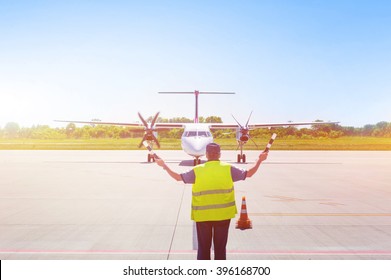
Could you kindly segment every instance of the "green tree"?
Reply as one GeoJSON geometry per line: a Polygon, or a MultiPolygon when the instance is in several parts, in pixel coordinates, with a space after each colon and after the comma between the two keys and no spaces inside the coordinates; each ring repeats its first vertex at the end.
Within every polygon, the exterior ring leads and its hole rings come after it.
{"type": "Polygon", "coordinates": [[[4,130],[5,134],[5,136],[10,138],[14,138],[18,137],[18,134],[20,130],[20,127],[18,123],[14,122],[8,122],[5,126],[4,130]]]}
{"type": "Polygon", "coordinates": [[[66,134],[68,138],[69,136],[69,138],[73,136],[73,135],[76,130],[76,125],[73,123],[69,123],[66,127],[66,134]]]}
{"type": "Polygon", "coordinates": [[[365,136],[371,136],[375,128],[375,125],[372,125],[368,124],[364,126],[362,130],[362,134],[365,136]]]}
{"type": "Polygon", "coordinates": [[[215,116],[210,116],[205,119],[205,123],[222,123],[222,121],[221,117],[215,116]]]}

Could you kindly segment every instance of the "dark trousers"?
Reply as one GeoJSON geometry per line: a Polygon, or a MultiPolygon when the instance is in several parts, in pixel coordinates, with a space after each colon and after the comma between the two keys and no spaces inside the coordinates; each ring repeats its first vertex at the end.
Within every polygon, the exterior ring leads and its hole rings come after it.
{"type": "Polygon", "coordinates": [[[228,238],[229,225],[231,220],[218,221],[196,222],[197,235],[198,243],[198,249],[197,260],[211,260],[211,251],[212,239],[213,241],[215,257],[215,260],[226,260],[226,246],[228,238]]]}

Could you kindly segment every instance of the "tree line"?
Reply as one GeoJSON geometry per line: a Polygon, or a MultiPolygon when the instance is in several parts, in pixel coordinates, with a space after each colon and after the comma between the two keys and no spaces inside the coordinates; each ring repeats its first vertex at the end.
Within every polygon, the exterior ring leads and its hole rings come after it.
{"type": "MultiPolygon", "coordinates": [[[[94,125],[86,125],[79,127],[73,123],[69,123],[65,128],[52,128],[47,125],[37,125],[29,128],[21,127],[16,122],[10,122],[0,129],[0,138],[12,139],[16,138],[25,139],[80,139],[103,138],[137,138],[143,136],[144,132],[142,126],[138,129],[122,126],[94,125]]],[[[369,124],[359,128],[342,126],[337,124],[318,125],[314,125],[310,127],[300,128],[294,126],[290,126],[282,128],[260,129],[256,129],[250,132],[252,138],[268,138],[271,132],[276,132],[280,137],[300,139],[326,138],[353,137],[391,137],[391,123],[383,121],[373,125],[369,124]]],[[[158,136],[161,138],[178,138],[182,135],[183,129],[170,129],[172,130],[159,131],[158,136]]],[[[235,132],[231,130],[214,130],[212,132],[215,138],[231,138],[235,137],[235,132]]],[[[168,119],[160,118],[156,122],[167,123],[192,123],[193,120],[182,117],[168,119]]],[[[222,123],[221,117],[211,116],[209,117],[200,117],[198,122],[209,123],[222,123]]],[[[147,120],[151,121],[152,117],[147,120]]]]}

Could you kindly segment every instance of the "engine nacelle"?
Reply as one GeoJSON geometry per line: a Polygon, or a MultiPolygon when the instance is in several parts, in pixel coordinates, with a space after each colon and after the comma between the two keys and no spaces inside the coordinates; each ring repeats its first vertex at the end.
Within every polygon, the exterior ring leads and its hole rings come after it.
{"type": "Polygon", "coordinates": [[[246,134],[242,135],[241,134],[240,141],[245,142],[247,142],[249,139],[249,135],[244,135],[246,134]]]}
{"type": "Polygon", "coordinates": [[[237,141],[246,142],[250,139],[250,137],[248,133],[248,130],[246,129],[242,129],[238,128],[236,132],[236,139],[237,141]]]}

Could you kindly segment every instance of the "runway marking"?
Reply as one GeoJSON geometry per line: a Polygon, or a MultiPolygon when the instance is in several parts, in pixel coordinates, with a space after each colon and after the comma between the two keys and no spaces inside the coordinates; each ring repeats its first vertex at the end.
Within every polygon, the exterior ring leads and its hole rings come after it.
{"type": "MultiPolygon", "coordinates": [[[[153,250],[149,251],[145,250],[106,250],[0,250],[0,254],[31,254],[35,255],[44,254],[50,254],[69,255],[73,254],[78,255],[102,255],[106,254],[111,255],[131,255],[135,254],[140,255],[173,255],[196,254],[197,250],[179,250],[175,251],[153,250]]],[[[257,250],[251,251],[231,250],[227,250],[227,254],[234,255],[391,255],[391,251],[381,250],[333,250],[329,251],[325,250],[288,250],[284,251],[272,250],[257,250]]]]}
{"type": "Polygon", "coordinates": [[[320,251],[322,250],[316,251],[300,251],[297,250],[293,251],[228,251],[228,254],[244,254],[265,255],[391,255],[391,251],[380,251],[376,250],[360,251],[320,251]]]}
{"type": "Polygon", "coordinates": [[[323,203],[318,203],[320,204],[332,206],[345,206],[345,204],[338,203],[332,202],[327,202],[323,203]]]}
{"type": "Polygon", "coordinates": [[[391,216],[391,213],[248,213],[249,216],[300,216],[313,216],[317,217],[326,216],[336,216],[357,217],[387,217],[391,216]]]}
{"type": "Polygon", "coordinates": [[[294,197],[284,196],[278,196],[274,195],[272,196],[264,196],[266,197],[274,199],[273,201],[282,202],[317,202],[320,204],[332,206],[345,206],[345,204],[338,203],[330,201],[332,200],[330,199],[303,199],[294,197]],[[325,201],[323,202],[320,201],[325,201]]]}
{"type": "Polygon", "coordinates": [[[271,196],[264,196],[269,198],[278,199],[273,201],[277,201],[288,202],[305,201],[313,201],[317,202],[322,201],[330,201],[330,199],[305,199],[293,197],[285,196],[280,196],[275,195],[271,196]]]}
{"type": "Polygon", "coordinates": [[[167,258],[168,261],[169,257],[174,239],[178,225],[179,218],[180,214],[180,211],[182,207],[183,201],[185,190],[185,188],[183,188],[180,204],[178,210],[177,217],[174,229],[172,236],[172,237],[169,250],[167,258]]]}
{"type": "Polygon", "coordinates": [[[266,162],[262,164],[276,164],[281,165],[285,164],[290,165],[342,165],[342,163],[340,162],[266,162]]]}

